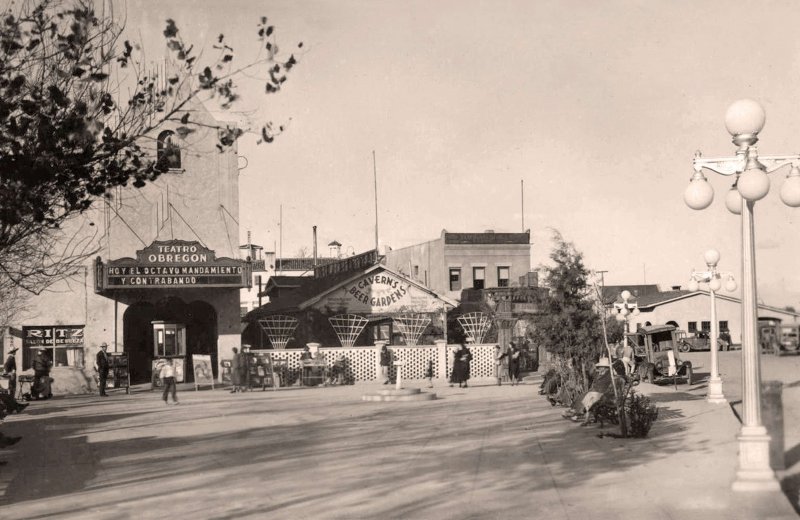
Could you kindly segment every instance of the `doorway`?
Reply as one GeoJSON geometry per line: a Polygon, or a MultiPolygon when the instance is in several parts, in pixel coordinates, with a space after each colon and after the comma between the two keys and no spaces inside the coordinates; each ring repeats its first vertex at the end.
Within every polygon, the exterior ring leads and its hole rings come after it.
{"type": "Polygon", "coordinates": [[[123,316],[123,349],[128,355],[131,384],[150,383],[152,375],[152,361],[154,357],[154,349],[152,321],[166,321],[186,324],[186,347],[185,382],[193,382],[192,354],[210,355],[215,379],[218,375],[217,360],[217,314],[213,306],[206,302],[198,300],[188,304],[178,297],[168,297],[154,302],[139,302],[128,307],[123,316]]]}

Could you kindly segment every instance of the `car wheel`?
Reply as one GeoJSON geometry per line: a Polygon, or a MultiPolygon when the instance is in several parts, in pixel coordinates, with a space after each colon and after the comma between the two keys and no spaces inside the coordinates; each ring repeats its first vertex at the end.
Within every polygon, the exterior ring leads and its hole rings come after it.
{"type": "Polygon", "coordinates": [[[692,365],[687,365],[686,368],[686,375],[687,385],[692,385],[693,374],[693,370],[691,366],[692,365]]]}
{"type": "Polygon", "coordinates": [[[682,352],[688,352],[691,350],[691,346],[687,343],[685,342],[681,342],[679,346],[679,351],[682,352]]]}

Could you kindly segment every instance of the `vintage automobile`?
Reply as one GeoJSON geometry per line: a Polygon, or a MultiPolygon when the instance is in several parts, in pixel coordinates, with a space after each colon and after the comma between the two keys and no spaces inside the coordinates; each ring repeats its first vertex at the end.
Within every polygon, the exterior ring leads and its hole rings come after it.
{"type": "Polygon", "coordinates": [[[798,341],[800,334],[800,325],[796,324],[782,324],[779,320],[759,320],[758,327],[758,337],[760,346],[762,352],[771,353],[780,356],[785,353],[800,353],[800,345],[798,341]]]}
{"type": "MultiPolygon", "coordinates": [[[[678,343],[678,348],[680,352],[688,352],[696,350],[710,350],[710,336],[708,332],[702,331],[695,332],[694,335],[688,335],[685,331],[677,330],[676,335],[678,343]]],[[[719,351],[730,350],[730,341],[725,339],[721,333],[717,340],[717,347],[719,351]]]]}
{"type": "Polygon", "coordinates": [[[690,361],[681,361],[678,355],[678,341],[675,327],[671,325],[649,325],[641,327],[634,333],[626,334],[626,338],[633,345],[636,364],[636,372],[641,380],[646,380],[651,383],[669,378],[677,386],[677,378],[685,378],[687,384],[692,385],[693,369],[690,361]]]}

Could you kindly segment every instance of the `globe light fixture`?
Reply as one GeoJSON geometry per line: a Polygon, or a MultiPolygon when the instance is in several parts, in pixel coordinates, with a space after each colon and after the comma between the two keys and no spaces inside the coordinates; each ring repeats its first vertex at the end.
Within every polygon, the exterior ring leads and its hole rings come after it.
{"type": "Polygon", "coordinates": [[[711,305],[710,318],[711,329],[710,336],[711,367],[706,400],[711,403],[723,403],[727,402],[722,390],[722,380],[719,374],[718,365],[718,339],[719,335],[718,324],[716,317],[716,294],[722,287],[721,278],[727,277],[725,287],[730,293],[736,289],[736,284],[731,273],[722,273],[717,270],[717,265],[720,259],[720,252],[715,249],[709,249],[702,255],[708,269],[701,271],[693,270],[690,276],[689,291],[696,292],[699,288],[700,283],[708,284],[711,305]]]}
{"type": "Polygon", "coordinates": [[[756,135],[764,128],[766,116],[764,109],[757,101],[750,99],[740,99],[731,104],[727,110],[725,116],[725,126],[729,133],[734,137],[742,135],[756,135]]]}
{"type": "Polygon", "coordinates": [[[743,200],[735,184],[734,184],[726,194],[725,203],[727,209],[732,213],[737,215],[741,215],[742,200],[743,200]]]}
{"type": "Polygon", "coordinates": [[[796,166],[792,166],[791,170],[783,184],[781,188],[780,195],[781,200],[788,206],[793,207],[800,207],[800,169],[796,166]]]}
{"type": "Polygon", "coordinates": [[[714,195],[713,189],[702,172],[695,172],[691,179],[689,184],[684,193],[684,201],[691,209],[700,210],[707,208],[713,201],[714,195]]]}
{"type": "Polygon", "coordinates": [[[751,156],[746,169],[739,177],[737,184],[737,188],[741,196],[748,201],[755,201],[760,200],[766,196],[769,191],[770,183],[768,176],[756,159],[751,156]]]}
{"type": "MultiPolygon", "coordinates": [[[[759,156],[756,144],[766,121],[765,111],[757,101],[744,99],[732,103],[725,115],[725,125],[737,149],[734,157],[704,158],[700,152],[696,153],[693,162],[694,175],[684,194],[685,203],[692,209],[703,209],[712,203],[702,185],[702,170],[706,169],[725,176],[734,176],[736,190],[741,200],[731,191],[726,196],[725,205],[731,212],[741,215],[741,263],[742,283],[741,294],[742,316],[742,369],[743,375],[741,427],[739,437],[739,455],[736,476],[732,486],[735,491],[779,491],[781,486],[769,462],[769,436],[762,420],[760,354],[757,326],[757,286],[755,256],[754,207],[756,202],[764,198],[770,190],[769,174],[786,166],[791,166],[791,170],[782,184],[780,198],[789,207],[800,207],[800,154],[765,156],[759,156]]],[[[735,283],[730,276],[724,288],[735,287],[735,283]]],[[[716,291],[709,287],[712,298],[716,291]]],[[[710,284],[712,278],[700,282],[710,284]]],[[[710,273],[716,269],[710,266],[710,273]]]]}

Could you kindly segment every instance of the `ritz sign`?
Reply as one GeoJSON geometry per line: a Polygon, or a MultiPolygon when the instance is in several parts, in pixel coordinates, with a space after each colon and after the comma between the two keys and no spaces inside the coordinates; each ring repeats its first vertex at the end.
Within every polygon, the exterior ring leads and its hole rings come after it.
{"type": "Polygon", "coordinates": [[[251,263],[231,258],[216,258],[215,252],[196,242],[175,240],[171,241],[156,241],[144,249],[137,251],[137,258],[124,258],[110,261],[105,266],[98,257],[96,264],[96,292],[102,292],[109,289],[146,289],[208,287],[220,287],[241,288],[250,287],[252,267],[251,263]]]}

